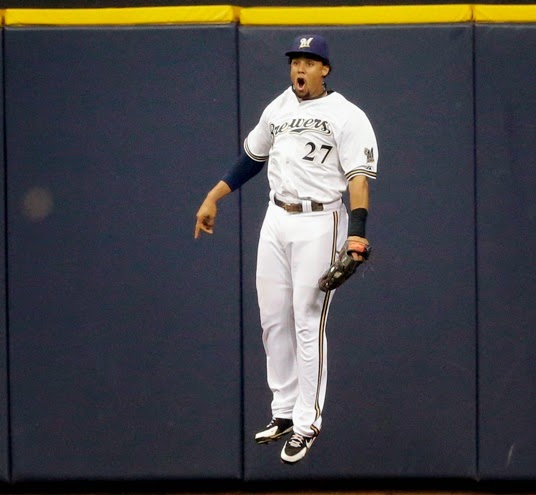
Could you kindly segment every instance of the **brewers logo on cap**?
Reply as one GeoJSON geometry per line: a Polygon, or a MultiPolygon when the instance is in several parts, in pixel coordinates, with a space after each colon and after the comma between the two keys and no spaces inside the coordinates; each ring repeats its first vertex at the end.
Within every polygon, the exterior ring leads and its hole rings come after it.
{"type": "Polygon", "coordinates": [[[321,35],[311,34],[304,34],[296,37],[293,42],[291,49],[284,54],[290,57],[305,54],[309,54],[320,58],[324,63],[329,64],[329,50],[327,42],[321,35]]]}

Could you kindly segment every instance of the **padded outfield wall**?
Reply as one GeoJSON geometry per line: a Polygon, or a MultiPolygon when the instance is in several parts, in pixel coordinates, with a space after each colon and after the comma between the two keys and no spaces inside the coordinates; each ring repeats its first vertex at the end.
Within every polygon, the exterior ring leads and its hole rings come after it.
{"type": "Polygon", "coordinates": [[[9,25],[5,28],[6,122],[8,193],[8,245],[12,475],[15,482],[39,480],[240,479],[241,473],[240,287],[238,197],[231,198],[223,207],[217,243],[194,242],[192,218],[208,183],[237,155],[236,30],[234,24],[155,25],[23,27],[9,25]],[[219,65],[219,77],[230,82],[211,92],[214,64],[219,65]],[[224,264],[217,253],[225,253],[224,264]]]}
{"type": "Polygon", "coordinates": [[[534,272],[534,135],[536,108],[533,86],[536,9],[529,7],[454,6],[434,7],[269,9],[221,7],[59,11],[7,11],[3,31],[5,175],[6,245],[1,251],[7,277],[2,318],[8,322],[0,364],[5,377],[0,388],[0,477],[13,482],[59,480],[242,480],[249,481],[384,479],[533,479],[536,471],[536,402],[534,272]],[[265,105],[289,84],[284,52],[291,38],[305,31],[323,32],[331,43],[334,70],[327,83],[363,108],[375,127],[380,148],[379,179],[371,183],[372,199],[368,231],[375,254],[364,270],[336,294],[328,326],[330,373],[323,431],[308,459],[291,470],[278,462],[280,445],[260,448],[252,441],[255,430],[269,418],[269,402],[254,283],[256,242],[268,196],[265,173],[258,176],[221,204],[215,236],[193,241],[194,215],[208,188],[224,174],[265,105]]]}

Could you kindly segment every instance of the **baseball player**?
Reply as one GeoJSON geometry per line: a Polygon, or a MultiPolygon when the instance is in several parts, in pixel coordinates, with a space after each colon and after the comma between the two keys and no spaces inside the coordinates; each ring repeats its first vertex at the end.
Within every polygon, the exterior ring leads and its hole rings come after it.
{"type": "Polygon", "coordinates": [[[320,35],[306,34],[297,37],[286,55],[289,59],[291,85],[265,108],[258,123],[245,139],[243,152],[236,163],[208,194],[197,213],[195,239],[203,232],[213,234],[218,201],[260,172],[266,162],[270,189],[268,205],[258,244],[256,281],[263,340],[267,361],[267,381],[273,395],[270,423],[254,436],[258,444],[267,443],[291,433],[281,452],[282,461],[292,464],[304,458],[321,429],[327,377],[327,353],[326,322],[334,290],[352,274],[356,266],[367,258],[370,249],[365,230],[369,206],[368,179],[376,178],[378,154],[375,133],[365,113],[338,93],[327,89],[324,81],[331,71],[327,41],[320,35]],[[350,212],[349,216],[341,197],[348,188],[350,212]]]}

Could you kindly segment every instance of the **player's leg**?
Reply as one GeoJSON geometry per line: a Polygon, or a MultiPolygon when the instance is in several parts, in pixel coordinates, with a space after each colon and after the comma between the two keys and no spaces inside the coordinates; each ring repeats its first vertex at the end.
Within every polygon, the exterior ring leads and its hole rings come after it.
{"type": "Polygon", "coordinates": [[[327,342],[326,329],[329,310],[334,291],[324,293],[318,289],[318,280],[328,267],[343,244],[347,234],[347,213],[342,205],[339,210],[317,214],[312,213],[305,215],[301,222],[302,227],[296,230],[296,236],[293,242],[292,263],[292,275],[294,282],[293,303],[297,344],[298,396],[293,413],[294,431],[307,437],[318,435],[322,422],[322,411],[325,399],[327,378],[327,342]]]}
{"type": "Polygon", "coordinates": [[[281,244],[279,231],[281,218],[281,213],[287,214],[276,206],[270,204],[261,230],[258,249],[257,264],[257,290],[261,322],[263,332],[262,336],[264,348],[266,353],[267,375],[268,384],[273,394],[272,409],[273,417],[291,419],[297,395],[298,381],[296,367],[296,342],[294,329],[295,325],[292,304],[292,287],[289,264],[284,245],[281,244]]]}

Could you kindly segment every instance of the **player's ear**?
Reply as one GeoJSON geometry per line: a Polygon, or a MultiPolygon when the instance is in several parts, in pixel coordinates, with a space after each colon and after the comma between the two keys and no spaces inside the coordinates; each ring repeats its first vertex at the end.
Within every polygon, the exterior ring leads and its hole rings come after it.
{"type": "Polygon", "coordinates": [[[323,77],[326,77],[329,73],[331,69],[329,65],[323,65],[322,72],[323,77]]]}

